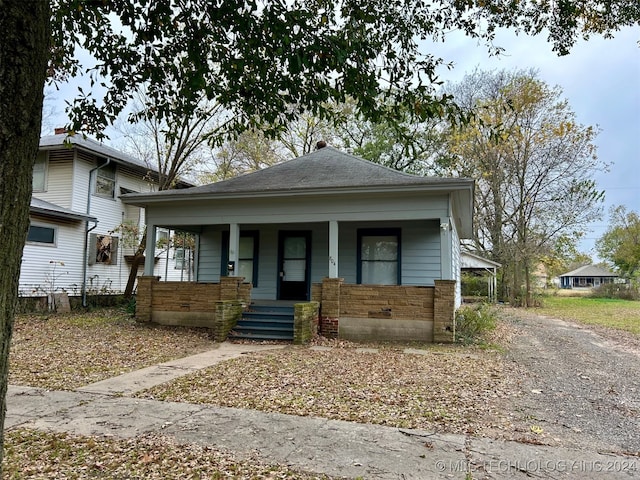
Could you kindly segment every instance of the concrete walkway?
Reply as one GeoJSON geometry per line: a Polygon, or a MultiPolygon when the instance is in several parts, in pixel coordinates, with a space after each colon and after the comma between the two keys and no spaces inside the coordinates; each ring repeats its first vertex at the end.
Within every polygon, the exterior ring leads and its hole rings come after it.
{"type": "Polygon", "coordinates": [[[220,343],[218,348],[191,356],[167,362],[135,371],[82,387],[76,391],[109,395],[132,395],[137,392],[175,379],[221,362],[255,352],[284,348],[285,345],[238,344],[228,342],[220,343]]]}
{"type": "Polygon", "coordinates": [[[268,346],[224,343],[216,350],[118,377],[71,392],[51,391],[27,387],[10,386],[8,395],[7,429],[24,427],[86,435],[102,435],[127,438],[146,433],[156,433],[172,437],[179,441],[207,444],[233,451],[240,458],[257,455],[267,462],[287,464],[296,469],[342,477],[373,479],[463,479],[468,468],[475,479],[490,478],[550,478],[601,479],[640,478],[640,459],[582,451],[478,438],[339,421],[219,407],[131,398],[123,396],[239,355],[278,346],[268,346]]]}

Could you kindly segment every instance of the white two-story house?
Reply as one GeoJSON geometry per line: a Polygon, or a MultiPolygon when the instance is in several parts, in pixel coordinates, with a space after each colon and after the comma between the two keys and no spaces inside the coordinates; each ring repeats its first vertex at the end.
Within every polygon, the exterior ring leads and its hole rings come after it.
{"type": "MultiPolygon", "coordinates": [[[[122,194],[136,192],[152,192],[157,190],[157,172],[147,166],[144,162],[81,135],[68,136],[64,130],[58,128],[55,135],[42,137],[33,175],[33,192],[30,209],[30,227],[23,255],[19,287],[21,296],[53,298],[53,293],[61,293],[86,299],[86,295],[118,294],[124,291],[129,275],[131,258],[135,250],[133,242],[125,237],[118,227],[124,223],[142,230],[144,226],[144,209],[123,204],[118,197],[122,194]]],[[[159,246],[155,252],[156,261],[154,274],[169,280],[188,280],[191,276],[188,251],[179,245],[172,244],[167,248],[167,240],[173,236],[172,231],[162,231],[159,246]]],[[[179,186],[190,185],[182,182],[179,186]]]]}

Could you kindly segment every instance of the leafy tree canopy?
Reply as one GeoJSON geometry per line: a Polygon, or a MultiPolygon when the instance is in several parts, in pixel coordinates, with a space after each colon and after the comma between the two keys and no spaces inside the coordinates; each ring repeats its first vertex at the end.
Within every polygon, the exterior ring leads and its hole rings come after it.
{"type": "Polygon", "coordinates": [[[623,206],[612,207],[610,214],[610,226],[606,233],[599,239],[596,247],[600,256],[617,267],[622,274],[631,277],[640,274],[640,217],[637,211],[629,211],[623,206]]]}
{"type": "Polygon", "coordinates": [[[582,0],[577,2],[478,0],[376,0],[365,2],[350,0],[216,0],[53,0],[53,41],[50,74],[59,80],[82,69],[75,56],[78,47],[85,49],[98,61],[90,70],[93,87],[105,93],[99,100],[94,92],[83,92],[70,106],[73,130],[102,136],[102,130],[124,109],[136,87],[147,84],[150,107],[136,115],[163,118],[171,111],[190,115],[203,96],[223,106],[230,114],[229,130],[236,133],[248,127],[279,128],[305,110],[321,117],[332,114],[325,107],[327,100],[342,102],[350,95],[368,120],[391,119],[409,113],[419,118],[459,115],[448,96],[437,96],[434,88],[441,59],[419,52],[419,39],[443,40],[447,31],[460,30],[491,45],[496,27],[508,27],[534,34],[546,31],[556,51],[564,55],[579,36],[600,33],[610,36],[618,27],[639,23],[640,7],[636,0],[582,0]]]}

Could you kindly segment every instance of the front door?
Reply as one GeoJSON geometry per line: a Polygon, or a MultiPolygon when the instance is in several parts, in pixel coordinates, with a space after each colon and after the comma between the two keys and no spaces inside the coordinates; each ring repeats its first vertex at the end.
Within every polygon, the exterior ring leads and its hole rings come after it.
{"type": "Polygon", "coordinates": [[[310,243],[311,236],[309,231],[299,231],[293,232],[281,231],[279,237],[279,272],[278,295],[278,300],[308,300],[310,272],[310,243]]]}

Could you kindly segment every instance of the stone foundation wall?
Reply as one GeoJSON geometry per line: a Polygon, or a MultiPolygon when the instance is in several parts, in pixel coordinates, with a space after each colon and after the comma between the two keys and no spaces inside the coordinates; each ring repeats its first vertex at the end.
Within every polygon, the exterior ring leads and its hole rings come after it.
{"type": "Polygon", "coordinates": [[[456,281],[452,280],[435,280],[434,303],[434,317],[433,342],[438,343],[450,343],[455,341],[455,295],[456,281]]]}
{"type": "Polygon", "coordinates": [[[345,284],[340,287],[340,317],[385,318],[433,321],[434,309],[433,305],[434,293],[434,288],[423,286],[382,286],[345,284]]]}
{"type": "Polygon", "coordinates": [[[242,283],[243,277],[222,277],[220,283],[174,282],[160,282],[158,277],[139,277],[136,299],[136,320],[140,322],[152,322],[167,325],[210,328],[215,341],[223,341],[242,315],[242,305],[250,303],[251,293],[251,285],[242,283]]]}
{"type": "Polygon", "coordinates": [[[435,287],[425,286],[400,286],[344,284],[343,278],[325,278],[322,284],[312,284],[312,300],[320,302],[320,333],[327,338],[350,338],[356,340],[387,340],[406,341],[410,339],[428,342],[453,342],[455,338],[455,281],[435,281],[435,287]]]}

